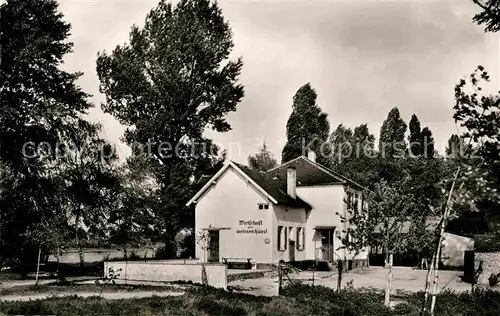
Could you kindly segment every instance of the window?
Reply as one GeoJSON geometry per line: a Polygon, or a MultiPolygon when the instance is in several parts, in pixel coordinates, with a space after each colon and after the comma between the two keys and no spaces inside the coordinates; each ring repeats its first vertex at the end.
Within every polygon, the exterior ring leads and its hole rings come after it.
{"type": "Polygon", "coordinates": [[[269,209],[269,204],[267,203],[258,203],[258,208],[261,209],[269,209]]]}
{"type": "Polygon", "coordinates": [[[359,195],[357,194],[355,194],[354,203],[354,209],[355,211],[359,211],[359,195]]]}
{"type": "Polygon", "coordinates": [[[350,210],[352,209],[353,201],[353,193],[351,192],[347,192],[346,198],[347,200],[347,209],[350,210]]]}
{"type": "Polygon", "coordinates": [[[297,230],[297,239],[296,243],[297,247],[297,250],[304,250],[305,242],[305,231],[303,227],[298,227],[297,230]]]}
{"type": "Polygon", "coordinates": [[[287,227],[282,226],[278,226],[278,250],[281,251],[285,251],[287,246],[287,227]]]}

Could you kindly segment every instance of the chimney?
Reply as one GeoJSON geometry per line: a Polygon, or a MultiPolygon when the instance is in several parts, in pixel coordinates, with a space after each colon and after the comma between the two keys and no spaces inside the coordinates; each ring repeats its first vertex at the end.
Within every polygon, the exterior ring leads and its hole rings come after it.
{"type": "Polygon", "coordinates": [[[287,194],[294,199],[296,198],[296,168],[292,166],[291,166],[287,168],[287,194]]]}
{"type": "Polygon", "coordinates": [[[309,149],[307,158],[313,162],[316,162],[316,155],[311,149],[310,151],[309,149]]]}

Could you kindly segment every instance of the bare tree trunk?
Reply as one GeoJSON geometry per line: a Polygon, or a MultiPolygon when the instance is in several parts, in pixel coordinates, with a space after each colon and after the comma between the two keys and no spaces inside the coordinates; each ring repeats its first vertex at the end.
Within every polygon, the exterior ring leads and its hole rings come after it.
{"type": "Polygon", "coordinates": [[[38,255],[37,266],[36,276],[35,285],[38,285],[39,273],[40,266],[41,252],[41,247],[39,247],[38,255]]]}
{"type": "Polygon", "coordinates": [[[438,281],[438,276],[439,266],[441,255],[442,242],[442,238],[441,238],[436,251],[436,257],[434,265],[434,275],[433,288],[431,296],[431,301],[430,314],[434,316],[434,311],[436,300],[438,281]]]}
{"type": "Polygon", "coordinates": [[[387,283],[385,291],[385,294],[384,305],[389,307],[390,305],[390,296],[392,281],[392,272],[393,254],[391,253],[389,253],[388,258],[388,264],[387,264],[389,269],[387,283]]]}
{"type": "Polygon", "coordinates": [[[435,254],[435,252],[434,252],[431,263],[427,265],[427,273],[426,280],[424,297],[424,301],[421,312],[421,315],[424,316],[427,310],[427,303],[430,290],[431,275],[432,273],[434,264],[436,259],[435,254]]]}
{"type": "MultiPolygon", "coordinates": [[[[443,241],[444,231],[446,226],[447,218],[448,218],[451,206],[451,200],[455,186],[457,180],[461,170],[461,167],[459,166],[455,174],[446,203],[440,227],[436,248],[434,262],[433,261],[434,270],[435,276],[434,274],[433,290],[431,296],[431,301],[430,314],[434,316],[434,309],[436,301],[436,297],[438,281],[438,275],[439,265],[441,257],[441,250],[443,241]]],[[[426,301],[423,303],[426,304],[426,301]]]]}

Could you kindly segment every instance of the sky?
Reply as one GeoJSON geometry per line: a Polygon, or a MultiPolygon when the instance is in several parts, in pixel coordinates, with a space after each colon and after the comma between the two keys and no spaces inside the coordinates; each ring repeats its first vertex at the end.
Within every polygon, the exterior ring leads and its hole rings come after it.
{"type": "MultiPolygon", "coordinates": [[[[472,17],[480,10],[470,1],[267,1],[229,1],[219,0],[219,4],[234,33],[232,59],[242,56],[244,64],[239,82],[245,86],[245,96],[235,111],[227,116],[233,130],[223,134],[207,131],[207,135],[228,152],[229,159],[245,164],[248,155],[257,152],[264,140],[279,162],[282,148],[286,141],[286,122],[292,110],[292,97],[299,88],[309,81],[318,94],[318,105],[328,114],[332,132],[340,123],[350,127],[367,123],[371,133],[378,137],[381,125],[391,108],[397,106],[407,124],[412,114],[417,115],[423,127],[428,126],[434,134],[437,150],[443,152],[450,134],[458,132],[453,119],[454,85],[480,65],[485,66],[492,76],[492,83],[498,91],[499,55],[499,41],[496,34],[485,34],[482,27],[472,23],[472,17]]],[[[98,51],[108,51],[128,41],[130,27],[135,24],[142,25],[147,14],[158,1],[103,0],[93,1],[60,0],[60,8],[66,21],[72,24],[71,40],[74,44],[74,52],[65,59],[64,69],[84,72],[78,83],[91,96],[95,107],[89,114],[89,119],[103,124],[103,137],[116,144],[119,155],[123,158],[130,154],[130,149],[119,141],[125,129],[111,116],[102,112],[100,106],[105,97],[99,93],[95,63],[98,51]]]]}

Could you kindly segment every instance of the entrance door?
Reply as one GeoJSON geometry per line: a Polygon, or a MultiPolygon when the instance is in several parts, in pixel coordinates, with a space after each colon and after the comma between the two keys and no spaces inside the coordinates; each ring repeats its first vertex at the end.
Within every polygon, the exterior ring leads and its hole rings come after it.
{"type": "Polygon", "coordinates": [[[293,262],[294,260],[295,262],[295,241],[290,240],[289,243],[289,261],[293,262]]]}
{"type": "Polygon", "coordinates": [[[219,231],[209,231],[209,235],[208,262],[219,262],[219,231]]]}
{"type": "Polygon", "coordinates": [[[326,229],[321,231],[322,241],[322,255],[323,253],[322,259],[329,262],[334,261],[334,230],[332,229],[326,229]]]}

